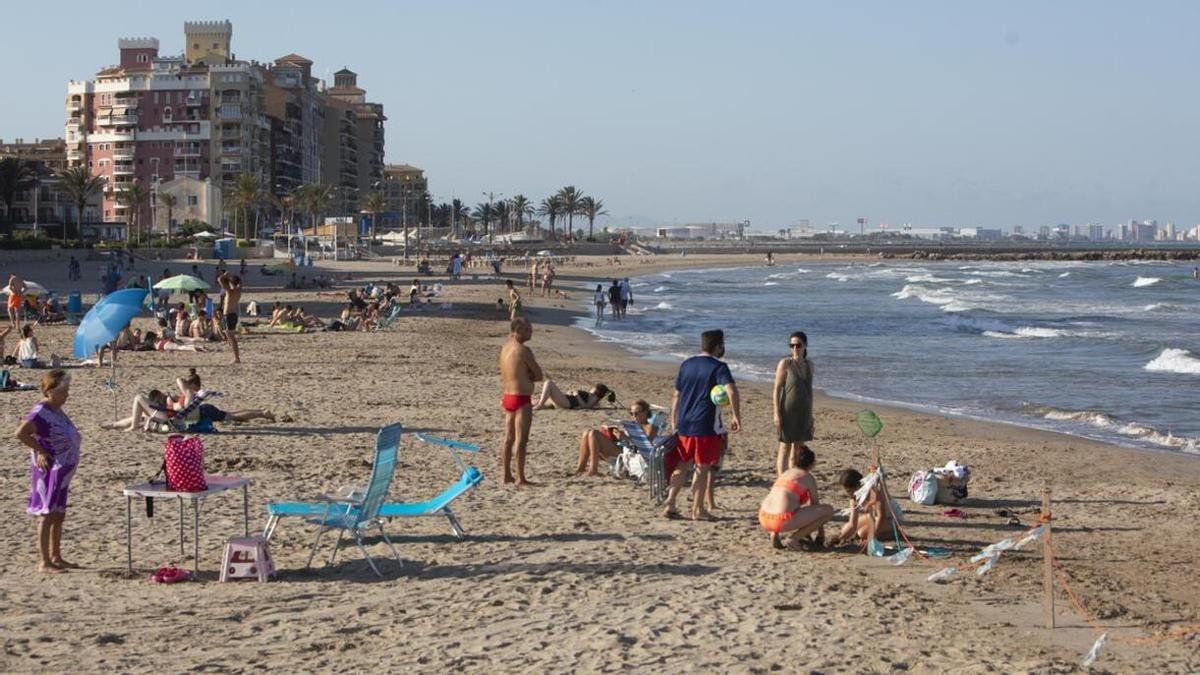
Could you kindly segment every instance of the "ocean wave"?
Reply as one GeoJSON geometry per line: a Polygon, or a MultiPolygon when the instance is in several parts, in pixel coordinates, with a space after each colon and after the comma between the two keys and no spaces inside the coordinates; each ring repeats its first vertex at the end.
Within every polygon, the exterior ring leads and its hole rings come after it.
{"type": "Polygon", "coordinates": [[[963,285],[974,285],[983,283],[982,279],[976,277],[972,277],[965,280],[963,285]]]}
{"type": "Polygon", "coordinates": [[[1026,404],[1025,412],[1048,420],[1078,423],[1164,447],[1196,453],[1200,447],[1200,439],[1174,435],[1170,432],[1164,432],[1151,426],[1135,422],[1122,421],[1105,412],[1093,410],[1072,410],[1026,404]]]}
{"type": "Polygon", "coordinates": [[[840,282],[845,282],[849,280],[849,275],[837,272],[831,272],[824,276],[827,278],[834,279],[840,282]]]}
{"type": "Polygon", "coordinates": [[[766,287],[777,286],[779,282],[772,281],[768,281],[761,284],[766,287]]]}
{"type": "Polygon", "coordinates": [[[810,273],[810,270],[802,268],[796,270],[791,272],[785,272],[775,273],[768,275],[767,279],[790,279],[795,278],[801,275],[810,273]]]}
{"type": "Polygon", "coordinates": [[[650,309],[665,310],[674,309],[674,306],[668,302],[662,301],[650,309]]]}
{"type": "Polygon", "coordinates": [[[940,277],[930,274],[920,274],[906,277],[905,281],[912,283],[957,283],[962,280],[940,277]]]}
{"type": "Polygon", "coordinates": [[[995,331],[984,331],[982,334],[987,337],[1007,339],[1036,338],[1054,338],[1072,335],[1070,331],[1060,329],[1037,327],[1020,327],[1011,332],[995,331]]]}
{"type": "Polygon", "coordinates": [[[901,300],[915,298],[923,302],[939,305],[945,305],[955,301],[953,289],[939,288],[931,288],[912,283],[907,284],[898,291],[891,295],[901,300]]]}
{"type": "Polygon", "coordinates": [[[660,293],[665,292],[669,290],[672,290],[667,286],[658,286],[652,291],[655,293],[660,293]]]}
{"type": "Polygon", "coordinates": [[[1071,275],[1070,271],[1069,271],[1061,273],[1057,276],[1060,278],[1065,278],[1071,275]]]}
{"type": "Polygon", "coordinates": [[[1160,282],[1162,278],[1150,277],[1143,277],[1139,276],[1131,285],[1132,287],[1137,288],[1144,287],[1156,284],[1160,282]]]}
{"type": "Polygon", "coordinates": [[[1155,358],[1144,366],[1145,370],[1155,372],[1166,372],[1182,374],[1200,374],[1200,359],[1186,349],[1172,348],[1166,348],[1155,358]]]}

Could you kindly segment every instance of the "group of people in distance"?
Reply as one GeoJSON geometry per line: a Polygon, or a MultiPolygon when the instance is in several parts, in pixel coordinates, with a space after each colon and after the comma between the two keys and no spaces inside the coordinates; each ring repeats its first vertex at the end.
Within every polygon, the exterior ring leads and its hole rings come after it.
{"type": "MultiPolygon", "coordinates": [[[[811,549],[842,544],[856,539],[866,543],[891,526],[891,513],[880,485],[873,486],[861,505],[853,497],[864,481],[860,472],[849,468],[841,472],[838,484],[850,499],[850,519],[836,536],[826,541],[824,526],[836,515],[833,506],[822,501],[817,483],[811,472],[817,458],[808,444],[814,437],[813,396],[813,366],[807,355],[808,339],[802,331],[789,335],[789,355],[778,362],[773,390],[773,422],[780,443],[775,464],[777,478],[758,510],[759,523],[775,548],[811,549]]],[[[685,360],[677,371],[669,415],[676,437],[676,447],[663,516],[674,519],[682,518],[676,506],[688,472],[692,472],[690,517],[694,520],[712,520],[714,473],[728,445],[728,434],[742,430],[740,398],[732,373],[724,361],[725,339],[723,331],[713,330],[701,334],[700,353],[685,360]],[[727,398],[714,403],[713,388],[721,385],[727,398]],[[730,423],[725,427],[721,412],[727,406],[730,423]]],[[[545,408],[575,409],[595,407],[611,391],[603,384],[567,395],[547,377],[528,346],[534,328],[527,318],[519,315],[510,321],[510,335],[500,351],[500,369],[505,427],[501,456],[504,483],[530,484],[525,471],[527,447],[533,412],[545,408]],[[534,400],[535,383],[543,382],[542,393],[534,400]]],[[[589,429],[580,435],[576,474],[600,475],[599,465],[620,455],[618,444],[626,439],[624,429],[608,425],[599,429],[589,429]]],[[[628,408],[631,417],[653,442],[663,431],[651,422],[651,406],[639,399],[628,408]]]]}
{"type": "Polygon", "coordinates": [[[609,288],[605,289],[603,284],[597,283],[593,297],[593,304],[595,308],[595,326],[600,327],[604,320],[605,308],[609,307],[612,319],[621,319],[625,318],[629,306],[633,304],[633,296],[632,287],[628,278],[619,280],[613,279],[609,288]]]}

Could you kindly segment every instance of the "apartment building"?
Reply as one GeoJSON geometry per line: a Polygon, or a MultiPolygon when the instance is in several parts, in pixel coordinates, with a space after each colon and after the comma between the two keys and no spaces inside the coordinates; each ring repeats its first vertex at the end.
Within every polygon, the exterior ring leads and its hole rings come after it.
{"type": "Polygon", "coordinates": [[[386,164],[384,170],[383,193],[387,201],[388,210],[381,215],[380,229],[402,228],[406,224],[411,227],[424,220],[427,214],[422,211],[423,198],[429,187],[422,169],[406,164],[386,164]]]}
{"type": "Polygon", "coordinates": [[[322,183],[339,186],[339,200],[342,211],[348,213],[357,212],[360,199],[373,190],[382,189],[384,177],[384,124],[386,118],[382,104],[366,102],[366,91],[357,85],[357,74],[346,67],[334,74],[334,86],[326,89],[324,93],[325,111],[322,162],[322,183]]]}
{"type": "MultiPolygon", "coordinates": [[[[61,138],[49,139],[35,139],[32,143],[19,138],[11,142],[0,141],[0,158],[16,158],[31,164],[36,175],[31,185],[15,192],[11,213],[4,212],[5,204],[0,200],[0,209],[4,222],[9,222],[9,216],[18,229],[37,229],[55,238],[62,235],[61,228],[64,222],[77,223],[79,219],[75,203],[71,195],[61,188],[55,173],[67,166],[67,154],[65,141],[61,138]]],[[[96,195],[84,209],[83,223],[93,223],[99,221],[100,197],[96,195]]]]}
{"type": "MultiPolygon", "coordinates": [[[[239,173],[249,173],[268,180],[270,128],[264,110],[262,69],[253,63],[236,61],[230,50],[232,23],[224,21],[184,23],[185,50],[181,56],[163,56],[157,38],[123,38],[118,40],[119,64],[100,69],[93,80],[68,82],[66,137],[68,164],[86,166],[108,181],[102,195],[101,218],[109,222],[128,222],[135,213],[118,196],[134,184],[140,184],[149,196],[137,209],[141,224],[153,224],[158,185],[178,178],[209,179],[222,188],[231,187],[239,173]]],[[[222,213],[203,213],[205,222],[219,224],[222,213]]]]}
{"type": "Polygon", "coordinates": [[[294,53],[275,60],[267,71],[265,91],[266,112],[271,125],[271,159],[272,191],[276,194],[289,194],[301,185],[321,182],[321,141],[324,124],[324,109],[318,81],[311,73],[313,61],[294,53]]]}

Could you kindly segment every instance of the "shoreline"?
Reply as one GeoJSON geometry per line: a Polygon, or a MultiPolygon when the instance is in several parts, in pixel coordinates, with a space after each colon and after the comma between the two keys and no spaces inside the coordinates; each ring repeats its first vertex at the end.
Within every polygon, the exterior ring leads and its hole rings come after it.
{"type": "MultiPolygon", "coordinates": [[[[1095,437],[1042,425],[1034,417],[1028,422],[939,410],[935,405],[875,398],[848,392],[831,393],[822,387],[814,387],[816,396],[851,406],[876,406],[887,410],[990,425],[1022,431],[1044,433],[1079,442],[1093,443],[1126,450],[1174,455],[1200,460],[1200,448],[1194,451],[1181,447],[1171,447],[1156,443],[1137,444],[1133,442],[1123,443],[1115,438],[1095,437]]],[[[682,257],[677,261],[684,264],[672,266],[659,266],[630,277],[631,281],[647,276],[681,271],[724,270],[763,267],[759,253],[746,254],[741,259],[723,264],[708,258],[694,260],[694,264],[682,257]]],[[[598,346],[611,346],[620,353],[632,356],[647,364],[664,364],[677,362],[670,354],[641,353],[617,340],[610,340],[591,332],[588,328],[571,324],[571,328],[586,336],[598,346]]],[[[856,255],[827,255],[816,262],[880,262],[875,257],[856,255]]],[[[769,390],[772,385],[771,379],[738,371],[735,367],[734,371],[740,382],[754,382],[769,390]]],[[[776,265],[807,261],[812,262],[811,256],[789,254],[776,258],[776,265]]],[[[585,306],[577,311],[575,321],[586,320],[590,317],[585,306]]],[[[589,291],[581,280],[575,289],[586,295],[589,291]]],[[[674,375],[672,364],[669,375],[674,375]]],[[[595,278],[607,278],[598,274],[595,278]]]]}
{"type": "MultiPolygon", "coordinates": [[[[770,416],[769,384],[744,384],[743,423],[716,481],[716,522],[667,521],[642,485],[626,480],[575,476],[580,434],[624,417],[622,408],[537,411],[531,429],[527,471],[538,486],[522,490],[500,484],[498,459],[504,424],[496,357],[509,332],[506,312],[495,307],[506,277],[467,278],[445,284],[441,302],[403,313],[390,330],[377,332],[249,333],[242,342],[242,365],[232,366],[229,351],[122,354],[115,394],[106,387],[110,369],[76,368],[66,411],[84,436],[82,460],[72,484],[63,544],[66,556],[85,568],[46,579],[34,571],[36,520],[23,514],[30,487],[28,452],[0,452],[1,536],[11,544],[0,555],[0,593],[10,609],[0,619],[6,638],[0,669],[5,672],[103,670],[152,673],[161,663],[161,645],[186,632],[207,638],[172,656],[177,669],[366,670],[387,662],[394,670],[474,672],[651,671],[1069,671],[1097,638],[1060,595],[1055,631],[1042,627],[1042,559],[1036,548],[1006,553],[986,576],[963,571],[944,584],[925,579],[943,565],[963,565],[984,546],[1021,534],[1036,521],[1042,487],[1053,489],[1054,547],[1081,601],[1113,637],[1097,665],[1115,672],[1195,670],[1195,637],[1140,647],[1118,639],[1160,634],[1200,621],[1200,587],[1187,582],[1197,567],[1189,552],[1200,517],[1200,465],[1176,453],[1147,453],[1058,434],[874,406],[887,427],[872,444],[863,439],[852,418],[861,405],[820,395],[816,404],[815,477],[822,502],[846,505],[836,477],[843,467],[865,468],[877,448],[913,541],[951,551],[951,561],[912,560],[900,567],[845,549],[806,553],[773,550],[755,516],[772,480],[777,443],[770,416]],[[162,435],[100,430],[136,393],[168,385],[190,367],[197,368],[224,410],[271,409],[279,420],[220,425],[220,433],[203,436],[207,473],[250,477],[250,531],[261,531],[268,501],[289,501],[365,484],[379,426],[401,421],[405,431],[388,500],[418,501],[436,496],[460,478],[462,470],[444,450],[415,440],[421,432],[480,445],[462,458],[484,473],[484,483],[450,505],[467,535],[455,538],[445,518],[393,519],[384,526],[406,564],[401,569],[376,531],[363,542],[384,575],[375,576],[354,544],[328,563],[335,537],[326,537],[312,569],[305,569],[316,531],[300,519],[284,520],[270,545],[278,576],[269,583],[216,581],[225,540],[243,535],[241,495],[205,500],[200,541],[201,583],[155,588],[146,579],[161,564],[192,567],[190,527],[180,541],[174,504],[159,499],[154,519],[133,505],[133,572],[126,571],[124,486],[144,482],[163,462],[162,435]],[[970,496],[950,518],[944,505],[920,506],[903,498],[909,475],[952,459],[971,466],[970,496]],[[801,650],[779,649],[788,640],[804,643],[801,650]],[[163,613],[164,601],[189,611],[163,613]]],[[[567,387],[609,382],[622,400],[669,404],[675,364],[643,360],[574,327],[579,305],[572,285],[570,299],[528,297],[533,350],[548,375],[567,387]]],[[[337,291],[287,291],[253,271],[245,300],[299,302],[323,317],[338,311],[346,288],[365,279],[412,279],[387,264],[343,263],[319,270],[354,273],[337,291]]],[[[34,391],[0,396],[11,430],[39,397],[34,391]]],[[[608,268],[579,264],[560,267],[561,286],[613,276],[608,268]]],[[[67,348],[73,328],[49,325],[36,330],[46,352],[67,348]]],[[[26,277],[53,284],[52,272],[30,265],[26,277]]]]}

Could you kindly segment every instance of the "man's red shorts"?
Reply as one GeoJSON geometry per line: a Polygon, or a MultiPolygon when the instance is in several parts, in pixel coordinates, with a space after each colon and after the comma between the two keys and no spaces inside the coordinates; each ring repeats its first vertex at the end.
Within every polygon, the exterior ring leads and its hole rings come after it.
{"type": "Polygon", "coordinates": [[[719,462],[724,445],[724,437],[720,435],[698,436],[690,436],[678,435],[677,451],[681,461],[701,465],[714,465],[719,462]]]}

